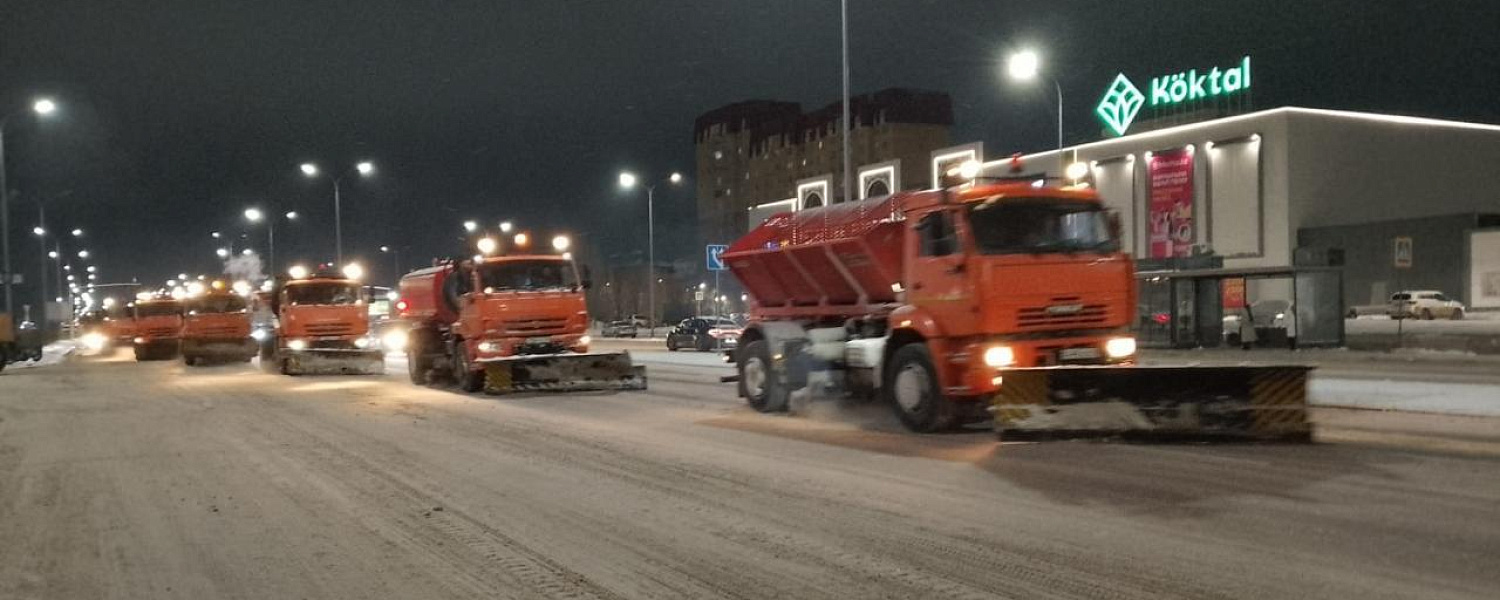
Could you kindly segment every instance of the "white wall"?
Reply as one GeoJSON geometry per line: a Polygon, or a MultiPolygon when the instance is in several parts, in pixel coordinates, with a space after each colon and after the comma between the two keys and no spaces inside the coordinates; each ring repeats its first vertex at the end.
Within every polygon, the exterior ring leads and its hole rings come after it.
{"type": "Polygon", "coordinates": [[[1469,296],[1473,308],[1500,308],[1500,230],[1472,231],[1470,239],[1470,292],[1469,296]]]}

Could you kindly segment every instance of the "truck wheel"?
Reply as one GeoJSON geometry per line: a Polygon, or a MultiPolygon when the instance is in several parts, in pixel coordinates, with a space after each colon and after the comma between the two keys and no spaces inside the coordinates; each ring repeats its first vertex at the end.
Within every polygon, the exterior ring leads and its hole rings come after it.
{"type": "Polygon", "coordinates": [[[485,382],[484,371],[473,371],[466,346],[462,341],[455,344],[455,370],[454,377],[461,391],[468,393],[479,392],[483,387],[485,382]]]}
{"type": "Polygon", "coordinates": [[[407,352],[408,372],[410,380],[413,384],[420,385],[425,385],[427,381],[427,376],[428,372],[431,368],[431,358],[425,353],[425,348],[418,345],[419,347],[409,348],[407,352]]]}
{"type": "Polygon", "coordinates": [[[906,427],[915,432],[928,433],[951,429],[956,422],[955,408],[952,403],[943,393],[927,347],[921,343],[911,343],[899,348],[894,355],[891,367],[886,371],[884,385],[896,414],[906,427]]]}
{"type": "Polygon", "coordinates": [[[764,340],[757,340],[748,344],[741,350],[740,359],[737,363],[739,378],[740,392],[750,406],[759,412],[767,413],[784,411],[787,407],[789,394],[784,385],[775,374],[770,355],[769,344],[764,340]]]}
{"type": "Polygon", "coordinates": [[[134,353],[134,357],[137,362],[142,362],[150,360],[149,351],[139,346],[133,348],[134,353]]]}

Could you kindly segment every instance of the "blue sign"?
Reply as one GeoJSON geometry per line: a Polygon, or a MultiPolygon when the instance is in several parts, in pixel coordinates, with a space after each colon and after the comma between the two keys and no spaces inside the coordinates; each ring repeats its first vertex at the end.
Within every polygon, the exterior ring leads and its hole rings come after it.
{"type": "Polygon", "coordinates": [[[706,261],[707,269],[711,271],[723,271],[728,269],[721,258],[721,254],[729,247],[726,245],[717,245],[711,244],[706,246],[706,261]]]}

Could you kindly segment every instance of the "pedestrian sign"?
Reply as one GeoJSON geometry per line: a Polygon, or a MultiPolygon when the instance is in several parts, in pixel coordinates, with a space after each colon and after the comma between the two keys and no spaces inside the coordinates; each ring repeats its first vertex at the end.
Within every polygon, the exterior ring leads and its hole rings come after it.
{"type": "Polygon", "coordinates": [[[722,245],[710,244],[706,246],[706,265],[708,270],[713,271],[719,271],[728,270],[721,258],[721,254],[727,249],[728,245],[722,245]]]}
{"type": "Polygon", "coordinates": [[[1411,268],[1413,263],[1413,242],[1411,237],[1396,237],[1394,248],[1394,267],[1404,269],[1411,268]]]}

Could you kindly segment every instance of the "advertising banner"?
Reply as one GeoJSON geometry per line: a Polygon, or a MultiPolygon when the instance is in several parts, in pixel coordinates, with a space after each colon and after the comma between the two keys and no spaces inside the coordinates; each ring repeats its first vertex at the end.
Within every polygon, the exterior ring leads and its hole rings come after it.
{"type": "Polygon", "coordinates": [[[1193,191],[1193,152],[1184,149],[1156,153],[1151,157],[1149,165],[1150,186],[1149,197],[1149,258],[1181,257],[1190,255],[1194,239],[1193,191]]]}
{"type": "Polygon", "coordinates": [[[1221,289],[1222,307],[1226,309],[1238,309],[1246,306],[1246,283],[1244,278],[1230,278],[1221,280],[1221,289]]]}

